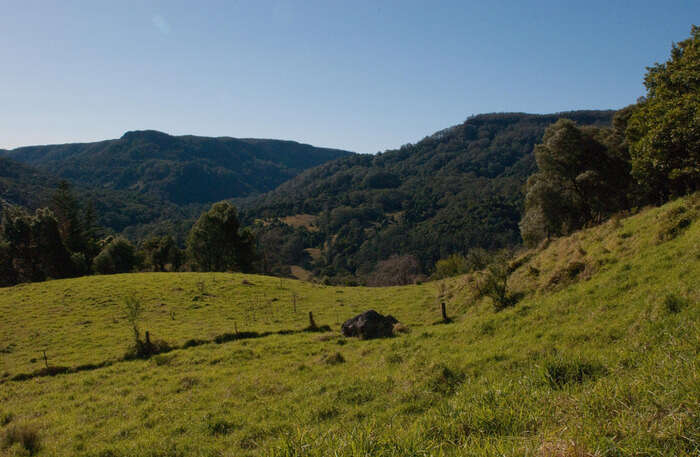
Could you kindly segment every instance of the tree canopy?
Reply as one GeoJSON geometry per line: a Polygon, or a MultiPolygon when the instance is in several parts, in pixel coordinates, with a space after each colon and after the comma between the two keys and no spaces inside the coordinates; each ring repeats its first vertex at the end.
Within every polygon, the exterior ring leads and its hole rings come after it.
{"type": "Polygon", "coordinates": [[[187,251],[196,268],[205,271],[250,271],[254,257],[254,240],[249,230],[241,230],[236,208],[230,202],[217,202],[210,209],[202,214],[191,230],[187,242],[187,251]]]}
{"type": "Polygon", "coordinates": [[[627,128],[633,177],[658,201],[664,201],[670,197],[697,190],[700,179],[700,27],[693,25],[690,38],[672,46],[670,60],[649,67],[645,79],[646,97],[642,99],[629,119],[627,128]]]}

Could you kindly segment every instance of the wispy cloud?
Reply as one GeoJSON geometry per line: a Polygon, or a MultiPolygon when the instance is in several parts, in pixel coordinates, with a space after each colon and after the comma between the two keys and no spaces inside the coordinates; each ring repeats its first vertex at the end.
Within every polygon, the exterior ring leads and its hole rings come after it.
{"type": "Polygon", "coordinates": [[[152,18],[152,22],[155,27],[163,34],[166,35],[170,33],[171,29],[170,25],[168,23],[161,15],[154,15],[152,18]]]}

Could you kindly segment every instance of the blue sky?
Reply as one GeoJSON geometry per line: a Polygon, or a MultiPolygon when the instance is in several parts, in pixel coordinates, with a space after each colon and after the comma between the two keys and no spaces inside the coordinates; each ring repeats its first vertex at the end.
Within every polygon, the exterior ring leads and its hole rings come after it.
{"type": "Polygon", "coordinates": [[[579,109],[619,108],[634,102],[643,92],[645,67],[668,58],[671,43],[688,38],[692,22],[700,23],[700,1],[690,1],[424,1],[227,1],[223,2],[69,1],[0,1],[0,148],[115,138],[132,129],[155,129],[174,134],[292,139],[316,145],[371,152],[394,148],[484,112],[518,111],[540,113],[579,109]]]}

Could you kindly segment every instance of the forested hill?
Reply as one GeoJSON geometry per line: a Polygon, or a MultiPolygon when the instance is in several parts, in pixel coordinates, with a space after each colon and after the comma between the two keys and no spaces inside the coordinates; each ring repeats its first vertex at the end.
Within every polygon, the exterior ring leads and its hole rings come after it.
{"type": "Polygon", "coordinates": [[[180,205],[211,202],[230,198],[243,197],[271,190],[302,171],[333,159],[349,155],[348,151],[315,147],[291,141],[257,139],[215,138],[192,136],[172,136],[158,131],[129,131],[119,139],[87,143],[24,147],[0,153],[9,158],[31,165],[55,175],[89,187],[119,190],[132,190],[180,205]]]}
{"type": "Polygon", "coordinates": [[[26,207],[36,207],[44,203],[44,197],[54,190],[58,182],[57,179],[32,167],[17,162],[0,156],[0,203],[4,203],[26,207]]]}
{"type": "Polygon", "coordinates": [[[315,263],[316,273],[323,275],[362,275],[372,270],[378,261],[395,254],[410,254],[416,256],[423,270],[429,272],[435,261],[452,253],[463,253],[474,247],[492,249],[517,244],[520,240],[518,224],[521,217],[524,182],[536,169],[533,151],[534,145],[540,142],[546,127],[560,118],[568,118],[582,125],[609,125],[615,111],[574,111],[547,115],[515,113],[484,114],[472,117],[463,123],[436,133],[416,143],[375,155],[354,155],[338,159],[307,171],[256,200],[244,213],[248,221],[303,214],[318,215],[314,235],[305,239],[324,251],[315,263]]]}

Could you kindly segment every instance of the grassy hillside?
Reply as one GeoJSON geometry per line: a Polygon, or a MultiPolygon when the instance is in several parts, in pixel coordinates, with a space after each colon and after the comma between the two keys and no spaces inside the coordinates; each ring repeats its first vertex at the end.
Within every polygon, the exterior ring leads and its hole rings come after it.
{"type": "Polygon", "coordinates": [[[700,199],[695,195],[550,242],[549,246],[520,255],[510,279],[510,288],[525,295],[516,306],[497,313],[488,299],[475,299],[472,276],[413,286],[390,288],[338,288],[267,277],[221,274],[139,274],[54,281],[0,289],[0,355],[2,359],[0,396],[0,452],[16,456],[29,449],[37,455],[150,456],[328,455],[657,456],[696,456],[700,450],[700,223],[700,199]],[[130,341],[122,299],[133,293],[148,306],[141,328],[178,346],[193,338],[210,340],[226,332],[300,330],[307,324],[306,312],[313,311],[317,323],[331,325],[333,332],[273,334],[257,338],[193,346],[139,361],[119,361],[130,341]],[[363,341],[339,337],[339,322],[368,308],[392,314],[412,330],[390,339],[363,341]],[[13,382],[12,376],[41,368],[44,349],[51,364],[71,366],[113,360],[106,368],[13,382]],[[454,322],[439,325],[439,300],[445,300],[454,322]]]}

